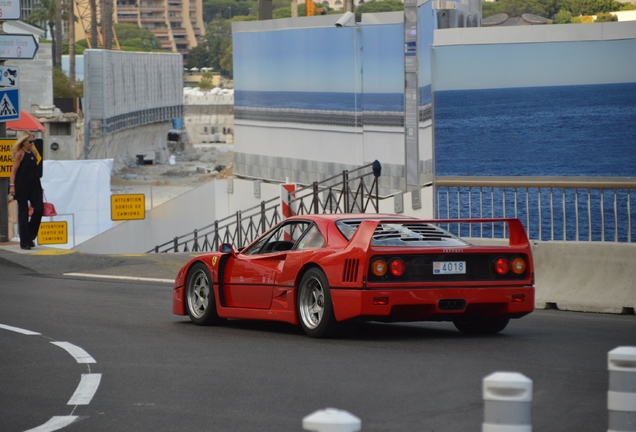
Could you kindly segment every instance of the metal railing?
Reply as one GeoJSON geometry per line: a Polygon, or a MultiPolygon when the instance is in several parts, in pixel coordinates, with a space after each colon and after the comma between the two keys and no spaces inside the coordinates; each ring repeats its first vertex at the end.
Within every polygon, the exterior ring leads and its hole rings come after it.
{"type": "MultiPolygon", "coordinates": [[[[632,229],[636,191],[636,178],[566,177],[436,177],[435,182],[436,218],[516,217],[522,220],[530,239],[539,240],[629,242],[636,242],[636,231],[632,229]]],[[[494,226],[482,226],[477,229],[459,225],[450,230],[464,236],[497,238],[506,236],[505,229],[494,226]]]]}
{"type": "MultiPolygon", "coordinates": [[[[287,201],[294,214],[359,213],[366,213],[368,209],[379,213],[378,178],[381,172],[381,166],[378,160],[351,171],[346,170],[337,175],[301,188],[290,194],[287,201]]],[[[280,197],[276,196],[253,207],[235,213],[189,233],[176,237],[172,240],[157,246],[146,253],[189,252],[205,252],[218,250],[221,243],[231,243],[238,248],[244,247],[270,228],[282,220],[282,215],[280,197]]]]}

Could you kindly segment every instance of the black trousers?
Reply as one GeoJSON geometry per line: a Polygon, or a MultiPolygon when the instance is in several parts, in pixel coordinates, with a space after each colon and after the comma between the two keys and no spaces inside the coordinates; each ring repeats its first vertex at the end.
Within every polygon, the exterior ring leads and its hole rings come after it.
{"type": "Polygon", "coordinates": [[[29,200],[18,200],[18,219],[20,243],[21,246],[30,246],[32,241],[36,239],[39,229],[43,212],[43,201],[40,193],[40,196],[33,196],[30,202],[34,210],[32,215],[29,219],[28,210],[29,212],[29,200]]]}

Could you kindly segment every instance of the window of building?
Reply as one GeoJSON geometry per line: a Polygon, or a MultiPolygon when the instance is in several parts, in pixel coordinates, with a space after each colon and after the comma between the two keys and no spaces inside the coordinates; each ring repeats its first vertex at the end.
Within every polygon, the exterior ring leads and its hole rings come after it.
{"type": "Polygon", "coordinates": [[[71,136],[71,123],[67,122],[52,122],[48,123],[47,127],[51,136],[71,136]]]}

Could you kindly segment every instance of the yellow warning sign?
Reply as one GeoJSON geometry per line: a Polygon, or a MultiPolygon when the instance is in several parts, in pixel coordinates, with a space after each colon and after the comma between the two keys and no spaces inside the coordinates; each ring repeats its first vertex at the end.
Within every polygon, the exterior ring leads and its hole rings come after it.
{"type": "Polygon", "coordinates": [[[16,140],[12,139],[0,139],[0,178],[10,178],[13,161],[11,154],[11,149],[16,140]]]}
{"type": "Polygon", "coordinates": [[[59,222],[41,222],[38,234],[38,244],[42,245],[59,244],[64,244],[68,243],[68,223],[64,220],[59,222]]]}
{"type": "Polygon", "coordinates": [[[145,194],[113,194],[111,197],[111,220],[115,221],[124,220],[140,220],[145,219],[145,194]]]}

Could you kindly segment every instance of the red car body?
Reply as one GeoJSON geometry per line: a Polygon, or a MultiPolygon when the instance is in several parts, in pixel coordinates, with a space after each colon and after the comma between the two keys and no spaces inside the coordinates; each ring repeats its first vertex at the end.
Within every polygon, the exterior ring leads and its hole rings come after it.
{"type": "Polygon", "coordinates": [[[423,220],[396,215],[364,214],[297,215],[286,219],[239,252],[227,245],[221,248],[227,251],[202,254],[187,262],[176,276],[173,299],[173,314],[188,315],[198,324],[212,324],[227,318],[282,321],[301,326],[311,337],[327,337],[339,323],[355,320],[367,320],[391,322],[420,321],[452,321],[464,333],[495,333],[504,329],[510,318],[520,318],[534,310],[534,269],[530,244],[519,219],[423,220]],[[501,225],[508,239],[508,245],[479,246],[471,244],[443,229],[439,225],[458,224],[501,225]],[[267,250],[283,246],[288,250],[267,250]]]}

